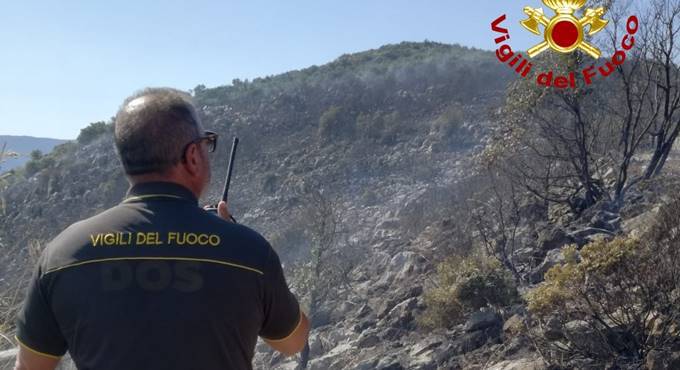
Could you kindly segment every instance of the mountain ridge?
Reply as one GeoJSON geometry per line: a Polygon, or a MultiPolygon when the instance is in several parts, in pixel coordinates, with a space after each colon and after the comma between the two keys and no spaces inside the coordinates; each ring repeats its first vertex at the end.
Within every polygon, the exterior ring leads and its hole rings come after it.
{"type": "Polygon", "coordinates": [[[30,154],[33,150],[39,150],[44,153],[48,153],[50,151],[57,145],[67,142],[69,140],[42,137],[38,137],[27,135],[0,135],[0,150],[5,142],[6,144],[6,151],[14,152],[18,154],[18,157],[8,158],[5,163],[0,164],[0,172],[3,172],[22,166],[29,160],[30,154]]]}

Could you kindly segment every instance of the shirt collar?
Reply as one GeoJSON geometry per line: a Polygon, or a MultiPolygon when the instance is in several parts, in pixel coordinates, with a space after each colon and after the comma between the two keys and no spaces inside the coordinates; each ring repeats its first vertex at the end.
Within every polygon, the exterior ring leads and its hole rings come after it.
{"type": "Polygon", "coordinates": [[[191,190],[177,183],[171,182],[166,182],[156,181],[154,182],[149,182],[139,183],[132,186],[127,190],[126,198],[123,202],[125,203],[150,199],[172,199],[187,200],[198,205],[198,199],[191,190]]]}

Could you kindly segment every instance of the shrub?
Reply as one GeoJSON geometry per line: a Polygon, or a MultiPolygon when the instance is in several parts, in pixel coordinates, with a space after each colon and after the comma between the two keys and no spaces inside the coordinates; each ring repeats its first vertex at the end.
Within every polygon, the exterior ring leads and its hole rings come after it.
{"type": "Polygon", "coordinates": [[[527,295],[529,311],[540,326],[550,326],[552,331],[559,334],[547,340],[537,335],[544,354],[555,362],[559,359],[590,359],[601,365],[625,359],[639,362],[652,350],[665,351],[678,344],[680,309],[680,260],[678,224],[680,220],[680,202],[662,209],[653,226],[640,237],[620,237],[610,241],[598,240],[587,245],[580,251],[580,260],[574,246],[565,251],[566,262],[549,270],[543,283],[527,295]]]}
{"type": "Polygon", "coordinates": [[[24,171],[24,176],[27,178],[32,176],[40,171],[44,169],[53,166],[55,163],[55,158],[51,155],[43,155],[40,150],[35,150],[30,153],[30,160],[26,163],[24,171]]]}
{"type": "Polygon", "coordinates": [[[362,136],[362,138],[370,142],[377,143],[384,145],[391,145],[397,142],[399,136],[406,137],[412,134],[413,128],[404,123],[404,119],[400,113],[396,111],[388,112],[382,112],[378,111],[373,113],[360,113],[356,120],[356,125],[362,136]]]}
{"type": "Polygon", "coordinates": [[[517,291],[512,278],[497,260],[488,257],[473,256],[461,258],[449,258],[437,266],[437,287],[425,292],[425,299],[426,309],[418,319],[419,323],[423,326],[432,328],[437,327],[450,327],[459,323],[465,314],[478,310],[483,307],[501,308],[510,305],[518,299],[517,291]]]}
{"type": "Polygon", "coordinates": [[[458,137],[461,132],[461,128],[464,122],[464,115],[461,105],[455,104],[449,107],[433,122],[432,129],[433,134],[439,139],[447,143],[454,143],[461,142],[464,138],[458,137]]]}
{"type": "Polygon", "coordinates": [[[77,140],[81,145],[85,145],[90,143],[105,133],[113,131],[113,123],[108,124],[103,121],[98,121],[91,124],[85,128],[81,130],[77,140]]]}
{"type": "Polygon", "coordinates": [[[337,140],[350,137],[354,134],[354,129],[355,123],[352,116],[343,108],[336,106],[332,106],[322,114],[319,120],[319,136],[322,140],[327,141],[337,140]]]}
{"type": "Polygon", "coordinates": [[[77,147],[77,143],[73,141],[69,141],[62,144],[60,144],[54,147],[49,155],[59,158],[63,158],[69,155],[71,155],[76,152],[77,147]]]}

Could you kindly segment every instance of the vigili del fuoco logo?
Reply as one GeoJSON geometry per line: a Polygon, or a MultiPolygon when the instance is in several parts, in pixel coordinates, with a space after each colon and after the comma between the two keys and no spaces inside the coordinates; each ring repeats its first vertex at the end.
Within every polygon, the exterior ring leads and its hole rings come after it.
{"type": "Polygon", "coordinates": [[[576,78],[577,73],[581,74],[586,85],[590,85],[595,78],[605,78],[612,74],[617,67],[625,62],[626,54],[635,44],[635,35],[639,27],[638,18],[634,15],[629,17],[626,22],[626,31],[621,40],[620,46],[611,57],[603,63],[589,66],[580,71],[570,71],[568,76],[558,76],[551,70],[534,72],[530,59],[549,50],[554,52],[567,54],[579,50],[592,57],[594,61],[599,60],[602,53],[598,48],[585,40],[585,34],[592,36],[603,30],[608,24],[605,7],[600,7],[595,9],[587,8],[581,17],[577,17],[576,12],[585,6],[586,0],[543,0],[544,4],[555,13],[551,18],[540,8],[524,7],[524,13],[529,17],[520,22],[523,27],[532,33],[543,37],[543,41],[527,50],[528,57],[515,53],[509,43],[510,35],[507,28],[501,27],[506,18],[505,13],[492,22],[491,27],[493,31],[500,34],[494,41],[499,46],[496,53],[498,60],[514,70],[521,78],[534,79],[538,85],[548,87],[552,86],[560,89],[577,87],[576,78]]]}

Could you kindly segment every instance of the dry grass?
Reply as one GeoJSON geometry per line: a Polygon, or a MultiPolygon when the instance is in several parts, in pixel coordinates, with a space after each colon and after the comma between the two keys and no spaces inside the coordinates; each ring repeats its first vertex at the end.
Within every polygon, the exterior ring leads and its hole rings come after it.
{"type": "Polygon", "coordinates": [[[24,298],[27,285],[42,250],[41,244],[34,240],[29,243],[26,253],[19,253],[15,250],[11,250],[4,256],[6,266],[14,266],[13,270],[19,272],[13,276],[7,276],[2,279],[2,286],[0,286],[0,349],[13,348],[16,344],[13,339],[16,330],[15,325],[16,316],[21,308],[24,298]]]}

